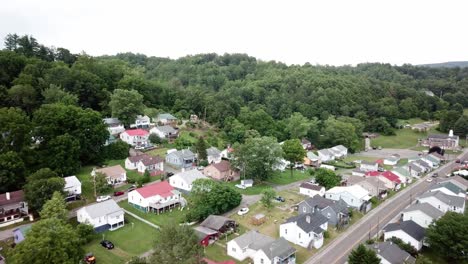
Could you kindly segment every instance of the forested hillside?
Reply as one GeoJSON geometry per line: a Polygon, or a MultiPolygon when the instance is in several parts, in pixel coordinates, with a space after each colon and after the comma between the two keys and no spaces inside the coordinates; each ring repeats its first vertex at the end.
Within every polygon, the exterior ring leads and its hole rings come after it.
{"type": "MultiPolygon", "coordinates": [[[[373,131],[391,135],[399,119],[418,117],[425,119],[442,119],[441,130],[445,132],[462,119],[463,108],[468,107],[468,68],[432,68],[407,65],[397,67],[386,64],[361,64],[354,67],[346,66],[342,67],[303,65],[286,65],[277,61],[265,62],[244,54],[203,54],[175,59],[149,57],[139,54],[124,53],[113,56],[92,57],[85,54],[71,54],[67,49],[46,47],[30,36],[7,35],[5,49],[0,52],[0,130],[0,192],[16,188],[25,181],[25,176],[46,166],[63,175],[72,173],[83,164],[94,164],[103,160],[105,151],[103,144],[107,138],[107,132],[101,121],[102,117],[115,115],[117,109],[132,105],[124,115],[134,118],[139,110],[151,116],[161,111],[170,112],[182,118],[188,118],[190,114],[196,114],[220,128],[220,135],[226,143],[243,142],[246,136],[259,135],[274,136],[280,141],[291,138],[307,137],[316,145],[343,144],[355,151],[360,148],[361,131],[373,131]],[[437,96],[428,96],[424,91],[431,91],[437,96]],[[135,90],[126,93],[120,90],[135,90]]],[[[456,133],[466,133],[457,129],[456,133]]]]}

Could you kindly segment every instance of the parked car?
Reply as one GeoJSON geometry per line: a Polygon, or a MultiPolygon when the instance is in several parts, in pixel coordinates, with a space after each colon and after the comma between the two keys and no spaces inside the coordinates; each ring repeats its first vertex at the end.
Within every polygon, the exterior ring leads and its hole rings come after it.
{"type": "Polygon", "coordinates": [[[115,193],[114,191],[114,196],[119,196],[124,195],[124,192],[122,191],[116,191],[115,193]]]}
{"type": "Polygon", "coordinates": [[[434,180],[431,178],[427,178],[426,181],[428,182],[432,182],[434,180]]]}
{"type": "Polygon", "coordinates": [[[461,161],[462,160],[458,159],[454,162],[457,163],[461,163],[461,161]]]}
{"type": "Polygon", "coordinates": [[[431,175],[433,176],[431,177],[435,178],[439,176],[438,173],[435,173],[431,175]]]}
{"type": "Polygon", "coordinates": [[[87,253],[84,258],[84,262],[87,264],[95,264],[96,262],[96,258],[93,253],[87,253]]]}
{"type": "Polygon", "coordinates": [[[108,195],[103,195],[105,196],[98,196],[96,200],[98,202],[102,202],[110,199],[112,198],[108,195]]]}
{"type": "Polygon", "coordinates": [[[240,184],[236,184],[235,187],[242,189],[246,189],[247,187],[244,185],[240,184]]]}
{"type": "Polygon", "coordinates": [[[285,202],[285,199],[284,198],[280,196],[278,196],[274,197],[275,200],[281,202],[285,202]]]}
{"type": "Polygon", "coordinates": [[[143,146],[135,146],[135,148],[133,149],[138,150],[143,150],[146,148],[143,146]]]}
{"type": "Polygon", "coordinates": [[[130,186],[127,190],[127,192],[128,192],[132,191],[136,189],[136,185],[134,185],[130,186]]]}
{"type": "Polygon", "coordinates": [[[168,177],[172,176],[175,174],[171,172],[167,172],[166,175],[168,177]]]}
{"type": "Polygon", "coordinates": [[[249,212],[249,208],[245,207],[244,207],[240,209],[237,214],[242,216],[243,215],[247,214],[249,212]]]}
{"type": "Polygon", "coordinates": [[[114,244],[111,241],[107,240],[102,240],[100,243],[101,245],[107,249],[109,249],[109,250],[114,248],[114,244]]]}

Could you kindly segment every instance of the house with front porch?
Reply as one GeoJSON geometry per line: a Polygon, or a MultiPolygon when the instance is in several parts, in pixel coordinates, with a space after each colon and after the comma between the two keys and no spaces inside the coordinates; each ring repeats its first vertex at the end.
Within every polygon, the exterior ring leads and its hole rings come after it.
{"type": "Polygon", "coordinates": [[[180,192],[176,190],[166,181],[156,183],[147,185],[143,187],[134,190],[128,193],[128,203],[134,207],[140,210],[145,212],[162,213],[175,207],[181,205],[181,196],[180,192]]]}
{"type": "Polygon", "coordinates": [[[163,114],[159,114],[154,120],[156,123],[164,125],[176,125],[178,119],[172,115],[168,113],[161,113],[163,114]]]}
{"type": "Polygon", "coordinates": [[[319,212],[313,213],[307,213],[292,217],[288,219],[284,223],[280,225],[280,236],[292,243],[308,249],[314,248],[318,249],[318,248],[322,247],[324,239],[323,234],[328,228],[328,219],[319,212]]]}
{"type": "Polygon", "coordinates": [[[193,152],[188,149],[185,149],[181,150],[169,150],[166,156],[166,163],[173,166],[180,168],[190,168],[194,166],[196,161],[196,156],[193,152]]]}
{"type": "Polygon", "coordinates": [[[146,171],[153,175],[156,173],[162,173],[164,170],[164,159],[158,156],[142,155],[141,154],[142,158],[138,161],[137,166],[137,171],[142,174],[146,171]]]}
{"type": "Polygon", "coordinates": [[[112,185],[126,182],[127,178],[126,174],[126,170],[119,165],[114,165],[116,166],[106,167],[98,169],[93,168],[92,173],[91,171],[91,176],[95,177],[97,173],[103,174],[106,177],[108,184],[112,184],[112,185]]]}
{"type": "Polygon", "coordinates": [[[464,213],[465,207],[465,197],[454,196],[448,195],[440,191],[435,191],[433,192],[427,192],[423,194],[417,198],[417,203],[428,203],[435,207],[439,210],[445,213],[449,211],[460,213],[464,213]]]}
{"type": "Polygon", "coordinates": [[[342,186],[334,187],[330,189],[325,192],[325,198],[337,201],[342,200],[350,207],[358,209],[358,210],[366,212],[370,210],[371,204],[370,202],[371,196],[368,191],[360,186],[356,185],[350,186],[342,186]]]}
{"type": "Polygon", "coordinates": [[[28,210],[28,205],[26,201],[24,193],[22,190],[11,192],[7,192],[0,195],[0,227],[2,227],[20,222],[22,222],[24,217],[28,215],[29,211],[28,210]]]}
{"type": "Polygon", "coordinates": [[[124,226],[124,210],[118,206],[118,205],[112,198],[103,202],[97,203],[87,206],[80,208],[77,212],[77,221],[80,223],[89,224],[93,226],[96,232],[100,232],[104,231],[109,230],[113,231],[124,226]]]}
{"type": "Polygon", "coordinates": [[[206,150],[207,154],[207,158],[208,164],[218,163],[221,162],[221,151],[215,147],[211,147],[207,149],[206,150]]]}
{"type": "Polygon", "coordinates": [[[134,123],[132,124],[130,124],[130,128],[149,128],[150,124],[150,118],[148,116],[144,115],[137,115],[137,116],[134,123]]]}
{"type": "Polygon", "coordinates": [[[328,221],[328,225],[335,226],[343,226],[349,224],[349,210],[346,203],[342,200],[336,201],[324,198],[320,195],[316,195],[311,198],[308,198],[298,204],[298,213],[300,214],[315,213],[320,212],[328,221]]]}
{"type": "Polygon", "coordinates": [[[178,137],[178,130],[174,129],[173,127],[168,125],[163,125],[165,126],[156,126],[150,129],[150,134],[156,134],[159,138],[164,139],[174,139],[178,137]]]}
{"type": "Polygon", "coordinates": [[[149,133],[148,131],[141,129],[131,129],[125,131],[120,134],[120,139],[130,145],[135,147],[136,146],[144,146],[148,145],[149,141],[148,142],[149,133]]]}

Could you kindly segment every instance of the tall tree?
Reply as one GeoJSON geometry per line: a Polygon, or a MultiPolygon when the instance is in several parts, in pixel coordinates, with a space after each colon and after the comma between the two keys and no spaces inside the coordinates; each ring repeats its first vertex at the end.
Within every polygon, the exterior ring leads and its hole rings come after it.
{"type": "Polygon", "coordinates": [[[464,261],[468,261],[468,255],[466,251],[468,247],[468,214],[460,214],[452,212],[447,212],[445,215],[430,225],[426,232],[427,241],[431,248],[442,255],[448,260],[454,263],[463,263],[464,261]]]}
{"type": "Polygon", "coordinates": [[[203,249],[198,242],[198,239],[191,227],[184,225],[183,226],[172,224],[162,229],[156,238],[154,252],[150,258],[148,263],[155,264],[171,264],[175,263],[186,264],[200,264],[204,263],[203,259],[203,249]]]}
{"type": "Polygon", "coordinates": [[[66,209],[66,205],[64,201],[64,196],[59,192],[54,192],[51,199],[45,202],[45,203],[40,213],[41,219],[50,219],[52,218],[61,220],[66,221],[68,220],[68,210],[66,209]]]}
{"type": "Polygon", "coordinates": [[[78,171],[80,167],[80,142],[69,134],[64,134],[52,139],[49,143],[47,149],[43,150],[45,155],[42,157],[46,159],[41,164],[46,164],[59,175],[63,176],[62,177],[70,175],[78,171]]]}
{"type": "Polygon", "coordinates": [[[267,137],[260,137],[258,138],[250,138],[246,139],[245,143],[234,147],[235,150],[233,154],[234,158],[232,160],[233,166],[240,168],[247,177],[255,179],[262,180],[269,178],[273,173],[274,167],[279,164],[283,153],[281,146],[277,142],[275,138],[267,137]]]}
{"type": "Polygon", "coordinates": [[[38,102],[37,103],[37,98],[38,96],[36,90],[30,85],[15,85],[9,90],[8,91],[8,95],[11,102],[13,106],[21,108],[27,112],[27,113],[31,113],[32,111],[36,106],[38,102]]]}
{"type": "Polygon", "coordinates": [[[439,130],[443,132],[449,132],[449,130],[454,129],[454,126],[457,121],[461,116],[461,115],[459,112],[454,110],[450,110],[443,113],[442,113],[439,126],[439,130]]]}
{"type": "Polygon", "coordinates": [[[325,142],[331,145],[343,145],[348,148],[352,151],[357,151],[360,147],[360,145],[357,133],[355,127],[351,123],[347,123],[337,120],[331,116],[325,121],[324,126],[322,133],[325,138],[325,142]]]}
{"type": "Polygon", "coordinates": [[[30,264],[41,264],[45,262],[52,264],[74,264],[79,262],[83,256],[83,251],[80,240],[76,232],[71,225],[57,218],[47,218],[49,219],[44,219],[33,225],[26,238],[22,243],[16,245],[8,259],[8,263],[17,264],[29,263],[30,264]]]}
{"type": "Polygon", "coordinates": [[[371,249],[366,248],[366,246],[362,244],[361,243],[358,247],[351,252],[348,258],[348,263],[351,264],[379,264],[381,263],[380,259],[375,252],[371,249]]]}
{"type": "Polygon", "coordinates": [[[207,160],[207,145],[203,137],[200,136],[195,146],[196,152],[198,156],[198,160],[207,160]]]}
{"type": "Polygon", "coordinates": [[[303,147],[299,139],[291,139],[285,141],[282,146],[283,152],[283,156],[286,160],[290,162],[291,177],[293,177],[293,168],[296,162],[301,162],[303,161],[306,154],[306,152],[303,147]]]}
{"type": "Polygon", "coordinates": [[[62,192],[64,188],[65,184],[65,180],[57,176],[57,174],[48,168],[44,168],[37,171],[29,176],[28,176],[26,185],[24,186],[25,196],[28,203],[29,208],[36,211],[40,211],[45,203],[47,201],[52,198],[53,192],[62,192]]]}
{"type": "Polygon", "coordinates": [[[454,124],[453,131],[454,129],[454,134],[459,136],[462,138],[463,138],[468,135],[468,116],[464,115],[460,117],[454,124]]]}
{"type": "Polygon", "coordinates": [[[274,189],[273,188],[269,188],[262,191],[262,193],[261,202],[263,206],[267,208],[269,211],[273,206],[273,200],[276,195],[276,193],[274,189]]]}
{"type": "Polygon", "coordinates": [[[137,115],[143,113],[144,108],[143,100],[143,96],[135,90],[130,90],[116,89],[111,96],[111,101],[110,99],[109,105],[111,108],[113,116],[118,118],[127,126],[134,122],[137,115]]]}
{"type": "Polygon", "coordinates": [[[289,134],[292,139],[299,139],[307,135],[313,124],[305,117],[300,113],[296,112],[295,111],[286,121],[287,124],[286,127],[289,134]]]}
{"type": "Polygon", "coordinates": [[[31,143],[31,131],[32,127],[28,117],[23,111],[18,108],[0,108],[0,134],[2,135],[0,138],[0,152],[4,153],[10,150],[18,152],[31,143]]]}
{"type": "Polygon", "coordinates": [[[314,177],[316,182],[327,189],[334,187],[339,185],[341,181],[341,177],[333,172],[333,171],[326,169],[320,168],[314,171],[310,171],[311,173],[314,177]]]}
{"type": "Polygon", "coordinates": [[[44,98],[44,99],[43,103],[48,104],[60,103],[66,105],[77,105],[78,103],[78,97],[75,95],[65,91],[59,86],[52,84],[50,86],[41,93],[44,98]]]}
{"type": "Polygon", "coordinates": [[[25,181],[25,172],[26,168],[24,163],[20,156],[15,152],[9,151],[4,153],[0,153],[0,193],[4,193],[8,191],[15,191],[21,189],[21,188],[25,181]]]}

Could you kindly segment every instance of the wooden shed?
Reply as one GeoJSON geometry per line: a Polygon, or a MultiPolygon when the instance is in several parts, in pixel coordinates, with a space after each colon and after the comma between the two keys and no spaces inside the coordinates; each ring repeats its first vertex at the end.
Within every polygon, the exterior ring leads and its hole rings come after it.
{"type": "Polygon", "coordinates": [[[251,224],[255,225],[259,225],[263,224],[266,220],[266,216],[263,214],[257,214],[251,218],[251,224]]]}

